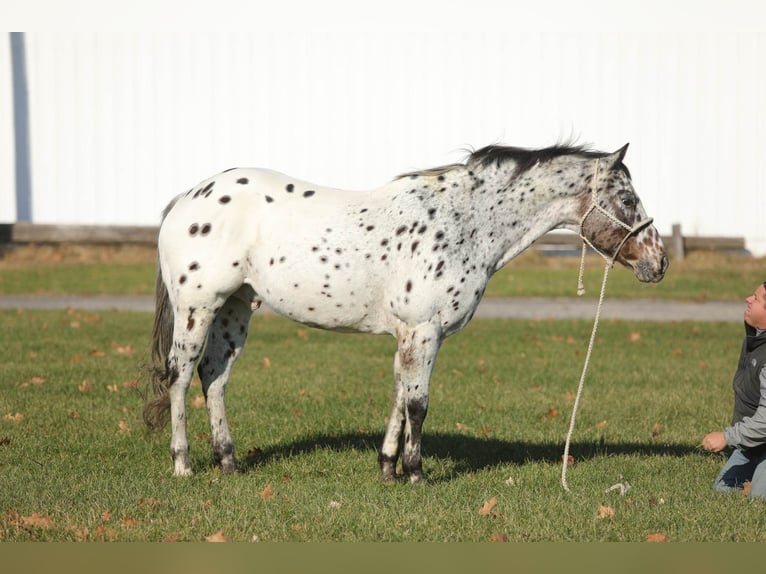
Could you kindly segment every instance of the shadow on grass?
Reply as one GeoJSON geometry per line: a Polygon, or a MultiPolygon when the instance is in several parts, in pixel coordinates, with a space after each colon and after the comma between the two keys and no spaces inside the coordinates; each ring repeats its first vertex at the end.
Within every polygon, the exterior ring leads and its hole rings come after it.
{"type": "MultiPolygon", "coordinates": [[[[565,443],[533,443],[474,437],[452,433],[433,433],[426,436],[423,441],[424,469],[427,473],[428,458],[447,459],[452,460],[455,473],[471,473],[503,464],[549,463],[560,464],[565,443]]],[[[250,451],[247,456],[240,455],[240,469],[247,473],[257,467],[273,461],[321,450],[342,451],[357,450],[370,452],[372,462],[383,439],[381,434],[348,433],[339,435],[321,434],[286,443],[250,451]]],[[[681,457],[699,452],[697,448],[687,445],[620,442],[616,443],[596,442],[575,442],[570,447],[570,454],[578,461],[607,456],[664,456],[681,457]]]]}

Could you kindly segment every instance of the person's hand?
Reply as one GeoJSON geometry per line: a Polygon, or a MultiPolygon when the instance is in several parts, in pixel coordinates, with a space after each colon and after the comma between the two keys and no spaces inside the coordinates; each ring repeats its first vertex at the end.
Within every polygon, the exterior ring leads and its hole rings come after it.
{"type": "Polygon", "coordinates": [[[711,452],[719,452],[725,449],[727,445],[724,433],[722,432],[711,432],[704,437],[702,441],[702,445],[705,450],[711,452]]]}

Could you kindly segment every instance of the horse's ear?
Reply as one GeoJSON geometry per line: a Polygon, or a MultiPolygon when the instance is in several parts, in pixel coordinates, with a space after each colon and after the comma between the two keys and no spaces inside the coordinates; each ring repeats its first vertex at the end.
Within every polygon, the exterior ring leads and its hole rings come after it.
{"type": "Polygon", "coordinates": [[[610,170],[624,161],[623,160],[627,152],[629,144],[627,142],[623,147],[611,154],[607,155],[605,159],[608,163],[610,170]]]}
{"type": "Polygon", "coordinates": [[[626,143],[623,147],[619,149],[616,153],[618,156],[618,161],[621,162],[623,161],[630,143],[626,143]]]}

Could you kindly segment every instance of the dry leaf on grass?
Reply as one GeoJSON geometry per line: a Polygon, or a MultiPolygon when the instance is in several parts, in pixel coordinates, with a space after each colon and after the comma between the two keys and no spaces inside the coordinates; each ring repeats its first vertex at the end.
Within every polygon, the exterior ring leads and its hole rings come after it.
{"type": "Polygon", "coordinates": [[[615,515],[615,511],[613,507],[607,505],[607,506],[603,505],[599,505],[598,514],[598,519],[602,520],[605,519],[612,519],[615,515]]]}
{"type": "Polygon", "coordinates": [[[559,413],[558,409],[554,408],[549,408],[545,415],[546,418],[553,418],[558,417],[560,413],[559,413]]]}
{"type": "Polygon", "coordinates": [[[636,342],[640,340],[641,338],[641,333],[639,332],[632,332],[628,334],[627,339],[630,342],[636,342]]]}
{"type": "Polygon", "coordinates": [[[652,437],[655,438],[659,437],[661,434],[663,429],[663,425],[661,423],[657,422],[656,422],[653,427],[652,432],[652,437]]]}
{"type": "Polygon", "coordinates": [[[79,391],[83,393],[91,391],[93,389],[93,385],[86,380],[83,380],[81,384],[79,385],[78,386],[79,391]]]}
{"type": "Polygon", "coordinates": [[[47,515],[43,516],[36,512],[29,516],[21,516],[20,519],[21,525],[25,527],[31,527],[45,529],[51,528],[55,526],[53,522],[47,515]]]}
{"type": "Polygon", "coordinates": [[[126,355],[132,355],[135,353],[135,349],[130,345],[120,345],[115,342],[111,342],[111,347],[116,353],[126,355]]]}
{"type": "Polygon", "coordinates": [[[659,531],[652,533],[648,534],[645,539],[646,542],[669,542],[668,536],[663,533],[659,531]]]}
{"type": "Polygon", "coordinates": [[[205,397],[202,395],[196,395],[191,401],[191,406],[196,409],[204,408],[206,404],[205,397]]]}
{"type": "Polygon", "coordinates": [[[24,419],[24,415],[21,415],[23,414],[17,412],[15,415],[13,415],[9,413],[3,416],[3,420],[9,421],[15,423],[19,423],[24,419]]]}
{"type": "Polygon", "coordinates": [[[268,484],[267,484],[263,491],[259,492],[258,495],[261,499],[268,499],[273,498],[274,495],[272,487],[270,483],[268,484]]]}
{"type": "Polygon", "coordinates": [[[492,542],[507,542],[509,537],[505,534],[500,532],[496,532],[491,535],[490,540],[492,542]]]}
{"type": "Polygon", "coordinates": [[[206,542],[230,542],[231,540],[225,535],[223,530],[219,530],[211,535],[205,537],[206,542]]]}
{"type": "Polygon", "coordinates": [[[479,510],[479,515],[486,516],[490,514],[497,503],[496,497],[492,497],[489,501],[485,500],[482,506],[479,510]]]}

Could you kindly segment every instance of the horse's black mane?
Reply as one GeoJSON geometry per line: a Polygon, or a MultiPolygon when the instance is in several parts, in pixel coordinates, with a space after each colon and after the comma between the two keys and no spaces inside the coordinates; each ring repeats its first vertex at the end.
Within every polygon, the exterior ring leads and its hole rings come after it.
{"type": "MultiPolygon", "coordinates": [[[[550,147],[535,149],[496,145],[489,145],[471,153],[465,165],[479,165],[485,168],[494,164],[499,165],[512,160],[516,165],[516,174],[523,173],[538,163],[543,163],[562,156],[573,155],[585,158],[594,159],[606,157],[609,153],[593,150],[585,146],[561,144],[550,147]]],[[[620,167],[630,177],[626,166],[620,163],[620,167]]]]}
{"type": "MultiPolygon", "coordinates": [[[[573,155],[585,158],[594,159],[606,157],[610,153],[592,150],[586,146],[565,144],[558,144],[550,147],[537,149],[497,145],[490,145],[469,153],[465,164],[454,164],[423,170],[407,173],[400,175],[395,179],[424,175],[440,175],[456,168],[473,166],[488,167],[494,164],[499,166],[507,162],[514,162],[516,166],[515,172],[516,176],[525,172],[538,163],[543,163],[562,156],[573,155]]],[[[627,167],[621,163],[618,167],[630,177],[627,167]]]]}

